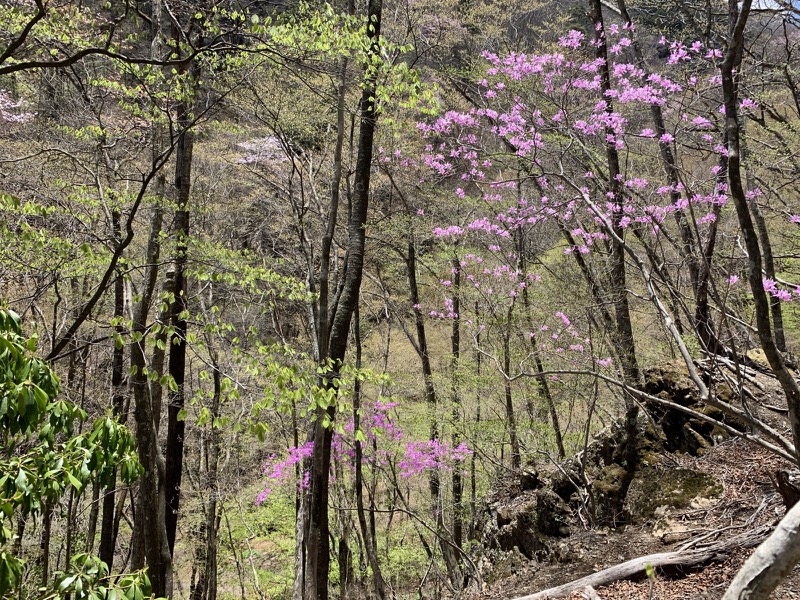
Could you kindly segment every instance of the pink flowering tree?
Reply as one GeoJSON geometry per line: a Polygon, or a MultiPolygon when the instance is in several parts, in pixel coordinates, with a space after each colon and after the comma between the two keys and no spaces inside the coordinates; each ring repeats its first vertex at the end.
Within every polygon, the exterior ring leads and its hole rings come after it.
{"type": "Polygon", "coordinates": [[[5,90],[0,90],[0,121],[13,124],[16,123],[27,123],[33,119],[34,113],[23,110],[23,103],[20,101],[14,101],[5,90]]]}
{"type": "MultiPolygon", "coordinates": [[[[464,442],[455,447],[439,439],[416,441],[409,440],[402,430],[394,413],[399,403],[380,400],[366,403],[360,412],[359,427],[353,417],[348,418],[341,429],[333,435],[333,447],[335,465],[343,467],[338,474],[350,477],[355,473],[356,450],[355,441],[361,442],[364,449],[362,461],[379,469],[397,470],[402,480],[428,473],[432,470],[453,471],[473,453],[464,442]]],[[[313,454],[313,440],[287,450],[285,456],[273,453],[263,465],[264,489],[257,497],[256,505],[266,502],[273,493],[279,491],[291,491],[296,488],[304,489],[308,487],[308,472],[303,469],[303,463],[313,454]]],[[[337,478],[334,472],[331,477],[337,478]]]]}
{"type": "MultiPolygon", "coordinates": [[[[468,247],[481,239],[482,278],[504,273],[508,284],[527,286],[537,270],[519,266],[536,259],[531,240],[542,240],[545,252],[557,248],[574,259],[594,308],[588,320],[606,335],[593,348],[595,367],[606,364],[605,347],[619,373],[613,379],[624,386],[631,433],[637,409],[632,397],[642,378],[635,331],[643,326],[662,332],[673,353],[682,357],[704,399],[711,393],[695,371],[690,343],[704,352],[739,357],[752,332],[738,324],[749,297],[739,282],[747,272],[752,295],[764,295],[771,303],[776,332],[779,328],[778,302],[793,299],[795,286],[758,266],[753,276],[753,257],[770,246],[763,212],[769,184],[756,161],[741,162],[742,146],[731,139],[733,124],[786,119],[743,86],[726,97],[724,65],[731,48],[699,42],[660,41],[669,54],[656,68],[647,65],[630,24],[605,24],[598,6],[594,13],[595,35],[591,38],[575,30],[561,37],[554,51],[538,54],[484,55],[489,65],[478,82],[480,97],[468,110],[453,110],[418,127],[429,143],[419,163],[429,170],[425,178],[451,190],[455,201],[469,207],[459,222],[443,222],[432,230],[440,242],[468,247]],[[740,230],[755,241],[744,247],[738,237],[740,230]],[[745,213],[754,215],[749,225],[742,219],[745,213]],[[519,236],[528,244],[513,244],[519,236]]],[[[786,232],[793,222],[789,203],[770,220],[786,232]]],[[[461,273],[482,296],[495,295],[498,287],[461,273]]],[[[759,341],[771,336],[769,311],[758,327],[759,341]]],[[[521,360],[522,371],[535,375],[535,352],[521,360]]],[[[503,289],[506,308],[515,303],[521,289],[503,289]]],[[[448,301],[433,316],[452,317],[448,301]]],[[[740,81],[751,72],[739,65],[740,81]]],[[[488,334],[479,343],[489,349],[488,334]]],[[[794,394],[787,380],[787,396],[794,394]]],[[[539,350],[550,352],[539,340],[539,350]]]]}
{"type": "MultiPolygon", "coordinates": [[[[455,447],[442,439],[414,440],[402,430],[397,416],[398,402],[379,398],[365,401],[337,429],[332,439],[331,494],[340,508],[356,504],[359,518],[368,515],[374,534],[376,512],[388,512],[394,514],[396,499],[388,506],[380,506],[377,499],[383,490],[390,490],[389,497],[399,497],[406,514],[420,521],[428,531],[436,532],[436,521],[428,523],[423,510],[417,509],[414,491],[418,486],[420,478],[436,473],[461,471],[472,452],[464,442],[455,447]],[[361,490],[362,484],[366,489],[369,502],[365,508],[361,490]],[[369,475],[365,478],[362,469],[369,475]]],[[[273,453],[263,465],[264,487],[255,500],[257,505],[272,501],[275,495],[292,495],[305,493],[309,486],[309,458],[313,455],[314,441],[308,441],[283,453],[273,453]]],[[[379,554],[376,546],[368,555],[370,561],[377,560],[379,554]]],[[[346,513],[336,520],[345,524],[350,518],[346,513]]],[[[347,544],[345,535],[339,542],[347,544]]]]}

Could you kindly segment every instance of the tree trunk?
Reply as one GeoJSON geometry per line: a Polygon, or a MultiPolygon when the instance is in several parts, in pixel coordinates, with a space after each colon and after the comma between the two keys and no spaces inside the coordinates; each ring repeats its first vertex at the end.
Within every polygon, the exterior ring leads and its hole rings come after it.
{"type": "Polygon", "coordinates": [[[728,168],[729,190],[735,206],[746,251],[748,255],[748,278],[753,297],[753,305],[759,341],[769,364],[779,381],[787,399],[790,423],[796,453],[800,448],[800,387],[787,367],[773,337],[770,319],[770,303],[763,285],[763,264],[761,250],[744,189],[742,184],[740,130],[738,118],[738,82],[735,73],[741,64],[743,48],[744,29],[750,10],[751,0],[743,0],[740,13],[737,0],[729,0],[728,6],[729,22],[728,47],[720,67],[725,111],[725,125],[728,138],[728,168]]]}
{"type": "MultiPolygon", "coordinates": [[[[623,215],[622,206],[624,202],[622,185],[620,180],[621,172],[619,155],[613,140],[613,129],[606,127],[606,135],[612,137],[606,143],[606,161],[608,169],[607,189],[616,208],[612,212],[612,225],[615,235],[612,239],[610,263],[610,294],[615,313],[617,343],[620,349],[622,368],[626,380],[630,385],[638,386],[641,378],[635,353],[635,346],[626,285],[626,278],[624,240],[624,230],[619,223],[623,215]]],[[[589,0],[591,19],[595,26],[596,55],[600,62],[601,90],[606,98],[606,112],[612,115],[614,108],[611,99],[607,94],[611,89],[606,40],[601,0],[589,0]]]]}
{"type": "Polygon", "coordinates": [[[788,512],[768,538],[763,542],[743,565],[726,591],[723,600],[766,600],[771,597],[771,593],[791,571],[800,560],[800,502],[788,512]]]}
{"type": "MultiPolygon", "coordinates": [[[[99,553],[100,559],[107,564],[110,573],[112,572],[116,542],[116,538],[113,526],[114,520],[116,485],[116,472],[110,484],[105,490],[103,501],[103,507],[99,553]]],[[[112,359],[111,381],[112,391],[112,415],[122,423],[126,420],[123,415],[125,400],[124,375],[124,357],[125,347],[122,343],[115,341],[112,359]]],[[[115,334],[121,337],[124,333],[122,321],[124,315],[125,295],[125,286],[122,273],[118,272],[115,282],[114,306],[115,334]]],[[[121,233],[120,214],[117,210],[112,215],[112,229],[115,240],[119,240],[121,233]]]]}
{"type": "MultiPolygon", "coordinates": [[[[333,379],[343,363],[353,314],[358,302],[363,273],[365,246],[365,233],[369,196],[373,143],[377,119],[375,94],[376,74],[368,70],[361,99],[357,162],[354,173],[354,187],[348,226],[348,241],[344,280],[339,301],[332,316],[326,363],[329,358],[334,371],[325,374],[324,385],[333,385],[333,379]]],[[[307,495],[308,511],[303,533],[304,553],[303,562],[304,600],[327,600],[330,553],[328,509],[329,505],[329,480],[332,434],[332,427],[326,425],[325,420],[332,422],[335,415],[335,406],[321,407],[316,410],[312,433],[314,448],[310,467],[309,490],[307,495]]],[[[377,60],[380,55],[378,40],[380,33],[382,0],[369,0],[367,33],[371,42],[368,54],[377,60]]]]}
{"type": "Polygon", "coordinates": [[[176,149],[176,168],[174,185],[178,200],[175,223],[175,234],[177,238],[174,261],[173,293],[174,297],[170,313],[170,323],[173,330],[169,345],[169,374],[172,384],[168,393],[167,436],[165,457],[166,527],[170,553],[174,555],[174,550],[180,501],[183,466],[185,419],[182,414],[185,404],[185,391],[186,343],[187,323],[185,313],[187,309],[187,282],[186,273],[190,214],[189,209],[189,198],[191,186],[193,135],[188,129],[188,107],[184,102],[179,109],[178,125],[182,129],[176,149]]]}
{"type": "MultiPolygon", "coordinates": [[[[546,402],[552,425],[559,458],[562,460],[566,457],[566,453],[556,407],[547,379],[544,373],[544,368],[538,346],[538,338],[536,334],[532,316],[528,286],[526,285],[522,290],[523,305],[529,330],[530,342],[530,351],[533,357],[536,374],[535,378],[540,394],[546,402]]],[[[524,241],[521,229],[517,234],[517,250],[519,269],[520,273],[524,275],[527,269],[526,265],[524,241]]]]}
{"type": "MultiPolygon", "coordinates": [[[[711,267],[718,229],[718,220],[712,221],[708,231],[708,236],[703,254],[698,257],[698,249],[700,242],[695,236],[684,210],[676,210],[675,215],[680,231],[682,245],[679,249],[689,269],[691,285],[695,295],[695,303],[694,326],[703,347],[713,355],[724,350],[715,332],[710,311],[709,298],[711,267]]],[[[680,200],[678,166],[671,144],[660,140],[666,132],[662,108],[659,104],[652,103],[650,108],[656,136],[659,140],[660,154],[666,177],[671,189],[671,201],[674,206],[680,200]]],[[[638,64],[645,72],[650,73],[638,41],[631,32],[633,51],[638,64]]],[[[617,0],[620,15],[624,21],[633,24],[625,0],[617,0]]],[[[676,292],[670,289],[671,295],[676,292]]]]}
{"type": "MultiPolygon", "coordinates": [[[[364,542],[364,551],[372,573],[375,590],[375,597],[379,600],[383,600],[387,597],[386,586],[378,559],[377,539],[373,532],[368,528],[363,495],[364,490],[363,471],[363,450],[361,441],[357,438],[354,443],[355,455],[354,459],[355,465],[355,479],[354,483],[356,496],[357,516],[362,538],[364,542]]],[[[353,411],[354,431],[360,431],[360,413],[362,393],[360,380],[356,379],[354,392],[353,411]]],[[[356,361],[356,369],[360,369],[362,360],[362,347],[359,329],[359,312],[357,308],[354,315],[354,322],[356,361]]]]}
{"type": "MultiPolygon", "coordinates": [[[[774,281],[776,276],[774,255],[766,221],[758,203],[758,199],[755,196],[749,204],[756,225],[756,229],[763,255],[764,273],[765,277],[774,281]]],[[[786,345],[781,300],[772,295],[769,299],[776,347],[782,353],[786,353],[786,345]]],[[[755,187],[750,170],[745,166],[745,178],[748,190],[752,192],[755,187]]],[[[740,140],[741,163],[745,165],[747,156],[746,140],[740,140]]]]}
{"type": "MultiPolygon", "coordinates": [[[[450,543],[450,536],[445,525],[440,471],[436,468],[432,468],[429,475],[429,485],[432,513],[437,524],[436,531],[439,543],[447,568],[449,578],[457,587],[461,587],[461,577],[458,562],[458,557],[450,543]]],[[[437,419],[438,400],[434,385],[432,367],[428,350],[427,337],[424,318],[420,310],[414,308],[415,323],[417,338],[415,347],[421,362],[425,399],[429,407],[431,420],[430,431],[430,441],[438,441],[440,435],[437,419]]],[[[416,277],[416,251],[413,239],[409,238],[407,246],[406,262],[411,304],[416,308],[420,304],[418,284],[416,277]]]]}
{"type": "Polygon", "coordinates": [[[134,341],[131,345],[131,383],[134,399],[134,417],[136,425],[137,452],[144,471],[139,480],[138,494],[136,500],[136,517],[133,544],[132,566],[135,570],[147,566],[155,596],[172,595],[172,565],[165,525],[164,466],[155,429],[155,419],[149,394],[144,344],[147,319],[157,279],[160,250],[159,238],[163,213],[160,207],[155,208],[147,251],[148,269],[141,300],[135,314],[132,333],[134,341]]]}
{"type": "MultiPolygon", "coordinates": [[[[159,378],[154,378],[150,383],[150,393],[155,421],[156,432],[159,432],[162,419],[163,386],[160,378],[165,372],[164,368],[167,346],[169,340],[167,336],[173,303],[164,301],[156,321],[160,327],[153,337],[154,346],[151,357],[151,371],[159,374],[159,378]]],[[[175,289],[174,282],[175,271],[171,269],[166,274],[163,286],[163,297],[173,298],[175,289]]]]}
{"type": "Polygon", "coordinates": [[[513,310],[514,302],[508,308],[506,329],[503,333],[503,383],[505,403],[506,425],[508,429],[511,449],[511,468],[515,471],[519,471],[521,464],[521,451],[518,437],[518,433],[511,384],[509,376],[511,356],[510,355],[510,340],[511,318],[513,310]]]}
{"type": "Polygon", "coordinates": [[[219,414],[221,395],[221,375],[216,351],[212,349],[210,355],[213,371],[214,390],[211,402],[211,426],[207,434],[207,442],[204,446],[205,452],[204,462],[206,467],[206,486],[208,497],[205,507],[204,521],[200,525],[200,534],[195,554],[194,570],[198,573],[198,578],[190,594],[190,600],[216,600],[217,582],[217,545],[218,523],[217,506],[219,493],[218,484],[219,442],[219,431],[213,424],[219,414]]]}
{"type": "Polygon", "coordinates": [[[40,578],[40,585],[44,587],[49,583],[50,567],[50,549],[52,525],[52,516],[53,508],[45,503],[42,512],[42,528],[40,538],[40,554],[39,558],[40,578]]]}
{"type": "Polygon", "coordinates": [[[101,486],[95,482],[92,486],[92,495],[90,512],[88,517],[86,541],[85,546],[85,552],[93,555],[96,535],[97,525],[99,515],[100,499],[100,492],[101,486]]]}
{"type": "MultiPolygon", "coordinates": [[[[616,339],[619,346],[622,371],[627,384],[635,388],[640,385],[641,377],[637,361],[626,281],[624,229],[620,223],[623,216],[624,194],[621,178],[620,159],[615,143],[613,129],[606,127],[606,161],[608,169],[608,191],[614,206],[611,217],[612,232],[610,265],[610,295],[614,306],[616,327],[616,339]]],[[[623,465],[625,472],[619,491],[619,506],[615,507],[620,513],[637,465],[636,445],[638,406],[629,394],[625,394],[625,443],[623,465]]],[[[610,116],[614,111],[613,103],[608,93],[611,89],[609,64],[601,0],[590,0],[590,10],[595,29],[596,56],[600,61],[601,90],[605,96],[606,111],[610,116]]]]}
{"type": "MultiPolygon", "coordinates": [[[[451,439],[454,450],[461,442],[460,436],[461,406],[459,392],[458,372],[460,357],[460,293],[461,273],[460,262],[456,256],[451,262],[451,268],[453,272],[453,286],[452,309],[453,314],[451,330],[451,386],[453,429],[451,439]]],[[[453,510],[452,529],[453,544],[461,550],[463,543],[463,481],[461,467],[457,465],[453,468],[452,477],[453,510]]]]}

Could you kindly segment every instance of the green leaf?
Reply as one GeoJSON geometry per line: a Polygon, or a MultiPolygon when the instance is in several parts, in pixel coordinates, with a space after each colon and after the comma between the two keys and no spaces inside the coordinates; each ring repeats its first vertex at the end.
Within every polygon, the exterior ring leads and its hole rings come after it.
{"type": "Polygon", "coordinates": [[[28,483],[28,479],[26,473],[21,467],[15,480],[15,485],[17,489],[24,494],[30,493],[31,489],[28,483]]]}
{"type": "Polygon", "coordinates": [[[80,480],[79,480],[71,473],[67,472],[67,476],[70,483],[76,490],[76,491],[80,491],[82,489],[83,485],[80,480]]]}

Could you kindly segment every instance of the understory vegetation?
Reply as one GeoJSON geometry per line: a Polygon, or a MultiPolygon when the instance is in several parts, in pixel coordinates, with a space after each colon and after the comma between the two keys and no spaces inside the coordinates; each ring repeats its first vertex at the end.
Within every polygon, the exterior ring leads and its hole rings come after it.
{"type": "MultiPolygon", "coordinates": [[[[799,461],[800,391],[796,378],[800,298],[800,13],[796,2],[652,2],[648,0],[382,2],[183,0],[0,0],[0,599],[186,598],[190,600],[467,597],[539,560],[569,561],[562,538],[657,521],[658,532],[674,533],[663,506],[678,510],[730,493],[712,474],[683,467],[664,472],[664,455],[702,456],[729,439],[785,470],[799,461]]],[[[779,558],[725,597],[738,598],[743,585],[767,595],[795,563],[792,541],[779,547],[779,558]]],[[[762,542],[773,526],[753,515],[739,540],[690,557],[689,566],[762,542]]],[[[775,479],[789,511],[792,494],[775,479]]]]}

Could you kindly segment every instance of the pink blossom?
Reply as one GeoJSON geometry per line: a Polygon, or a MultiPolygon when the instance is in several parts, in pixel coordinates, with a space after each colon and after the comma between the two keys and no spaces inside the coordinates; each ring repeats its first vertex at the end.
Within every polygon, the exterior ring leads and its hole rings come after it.
{"type": "Polygon", "coordinates": [[[440,442],[437,438],[424,442],[411,442],[406,445],[405,454],[398,464],[401,477],[406,478],[428,471],[441,469],[452,470],[455,464],[462,462],[473,453],[464,442],[453,448],[445,442],[440,442]]]}
{"type": "Polygon", "coordinates": [[[576,30],[570,30],[567,36],[559,38],[559,45],[563,47],[572,48],[579,48],[582,44],[583,40],[585,39],[585,35],[581,32],[576,30]]]}
{"type": "MultiPolygon", "coordinates": [[[[289,449],[287,458],[279,459],[273,453],[263,467],[263,472],[267,479],[266,480],[264,490],[257,496],[256,505],[263,503],[274,490],[276,486],[284,485],[295,477],[295,466],[310,458],[313,453],[314,444],[312,440],[299,447],[289,449]]],[[[308,483],[307,472],[298,484],[301,489],[308,483]]]]}

